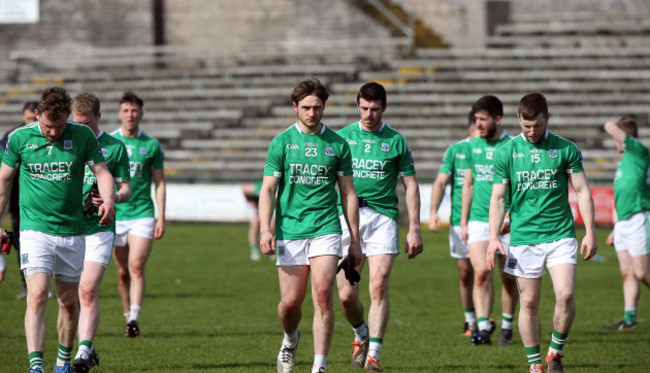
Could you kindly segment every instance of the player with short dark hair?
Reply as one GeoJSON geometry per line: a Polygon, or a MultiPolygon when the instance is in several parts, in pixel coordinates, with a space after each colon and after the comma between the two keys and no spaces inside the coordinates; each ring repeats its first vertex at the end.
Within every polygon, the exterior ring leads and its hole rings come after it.
{"type": "Polygon", "coordinates": [[[587,179],[582,164],[582,155],[575,144],[547,130],[550,115],[545,97],[539,93],[530,93],[519,101],[518,118],[522,133],[497,150],[494,163],[494,176],[489,215],[489,246],[487,252],[488,269],[494,268],[496,251],[507,256],[505,271],[516,277],[520,295],[519,329],[532,373],[544,373],[540,350],[540,325],[538,313],[541,290],[541,278],[545,272],[544,265],[548,268],[554,288],[556,301],[553,319],[552,340],[545,360],[550,373],[563,372],[562,352],[576,313],[574,297],[578,246],[571,209],[568,200],[569,183],[573,186],[578,198],[579,208],[585,224],[586,233],[581,245],[580,251],[586,261],[596,254],[597,246],[595,236],[594,207],[587,179]],[[507,252],[498,237],[506,211],[506,199],[510,199],[511,234],[510,248],[507,252]]]}
{"type": "MultiPolygon", "coordinates": [[[[105,270],[109,263],[112,253],[115,236],[115,223],[100,226],[98,213],[85,211],[84,217],[85,233],[85,247],[84,266],[79,286],[80,312],[78,329],[79,343],[73,366],[76,373],[86,373],[92,367],[99,364],[99,359],[93,344],[99,322],[99,295],[100,287],[105,270]]],[[[113,176],[117,190],[115,197],[115,203],[125,202],[130,196],[130,184],[129,161],[125,144],[99,129],[99,121],[101,116],[99,99],[95,95],[88,93],[81,93],[72,100],[72,115],[75,122],[90,127],[97,139],[109,170],[113,176]]],[[[96,179],[88,167],[86,167],[83,187],[84,195],[97,203],[102,203],[100,196],[95,196],[92,187],[96,183],[96,179]]]]}
{"type": "MultiPolygon", "coordinates": [[[[404,251],[411,260],[422,252],[423,246],[420,231],[420,192],[411,151],[407,141],[402,135],[383,121],[382,117],[387,107],[387,95],[383,86],[375,82],[369,82],[360,87],[357,97],[357,106],[361,120],[339,130],[338,134],[346,140],[351,150],[354,186],[359,198],[359,223],[360,241],[364,257],[355,267],[360,274],[367,260],[369,271],[369,285],[370,303],[367,325],[364,319],[364,309],[358,295],[359,284],[349,282],[344,271],[336,275],[341,307],[355,334],[351,362],[351,367],[362,367],[369,372],[381,372],[379,357],[389,316],[389,278],[395,258],[399,253],[398,212],[398,198],[395,190],[398,179],[401,178],[405,188],[409,227],[405,242],[404,251]]],[[[341,224],[343,228],[343,255],[345,256],[350,245],[350,235],[342,215],[341,224]]]]}
{"type": "Polygon", "coordinates": [[[338,217],[336,185],[340,188],[343,211],[351,232],[351,245],[348,256],[357,264],[361,259],[358,230],[358,202],[353,182],[350,149],[346,141],[321,122],[325,104],[329,95],[326,88],[316,79],[308,79],[298,83],[291,94],[292,106],[298,117],[296,123],[274,138],[269,146],[259,201],[260,229],[260,248],[264,254],[276,254],[281,298],[278,313],[284,332],[284,338],[277,359],[277,372],[292,372],[295,365],[295,355],[299,340],[298,326],[302,315],[301,309],[311,272],[311,292],[315,311],[313,320],[314,358],[312,372],[324,373],[334,325],[333,298],[333,288],[338,259],[342,256],[341,239],[341,225],[338,217]],[[270,228],[274,206],[276,219],[275,235],[270,228]]]}
{"type": "MultiPolygon", "coordinates": [[[[82,207],[82,188],[85,166],[89,166],[97,179],[100,194],[103,201],[98,210],[100,224],[110,224],[114,219],[114,183],[94,134],[86,127],[69,121],[71,98],[63,88],[55,87],[44,90],[36,112],[37,122],[19,128],[10,135],[0,174],[0,207],[4,208],[7,201],[7,189],[16,170],[20,171],[21,261],[27,284],[27,305],[25,323],[30,372],[43,373],[43,353],[45,338],[45,309],[51,277],[54,277],[59,307],[58,329],[59,333],[59,346],[56,366],[54,372],[73,373],[70,363],[79,312],[78,286],[83,266],[83,254],[85,247],[82,207]]],[[[5,236],[7,232],[0,228],[0,236],[5,236]]]]}
{"type": "Polygon", "coordinates": [[[614,330],[637,328],[637,306],[640,293],[639,281],[650,287],[650,228],[650,181],[648,177],[650,173],[650,153],[648,148],[638,140],[638,127],[635,119],[630,117],[624,117],[617,121],[608,121],[604,127],[607,133],[614,139],[617,151],[623,155],[617,169],[614,181],[614,193],[617,221],[612,232],[607,239],[608,245],[614,245],[616,252],[623,281],[624,313],[623,320],[605,329],[614,330]]]}
{"type": "MultiPolygon", "coordinates": [[[[494,331],[494,324],[490,316],[494,300],[493,279],[486,262],[486,253],[489,237],[489,226],[488,221],[489,203],[492,187],[494,155],[498,149],[511,139],[511,135],[500,127],[503,113],[503,105],[496,96],[488,95],[480,98],[473,104],[472,111],[476,120],[476,127],[479,136],[469,141],[467,145],[467,156],[462,162],[465,166],[465,178],[462,191],[461,214],[461,237],[468,245],[470,259],[474,273],[473,300],[476,312],[478,331],[474,331],[470,337],[470,342],[474,345],[492,344],[491,335],[494,331]]],[[[512,343],[514,317],[518,296],[514,277],[500,270],[502,286],[501,296],[502,310],[501,332],[497,343],[504,346],[512,343]]],[[[499,238],[507,250],[510,238],[509,224],[507,220],[500,231],[499,238]]]]}
{"type": "Polygon", "coordinates": [[[165,209],[166,187],[163,162],[164,154],[159,142],[140,129],[139,125],[144,115],[143,100],[130,90],[121,97],[118,115],[121,121],[121,127],[110,134],[124,143],[128,152],[131,177],[131,196],[129,200],[116,206],[116,234],[113,254],[118,272],[118,287],[125,317],[127,322],[123,335],[126,339],[136,337],[140,334],[139,319],[145,292],[145,265],[151,253],[154,239],[163,238],[165,227],[165,209]],[[153,180],[155,188],[155,197],[158,219],[154,218],[154,203],[151,197],[151,184],[153,180]]]}

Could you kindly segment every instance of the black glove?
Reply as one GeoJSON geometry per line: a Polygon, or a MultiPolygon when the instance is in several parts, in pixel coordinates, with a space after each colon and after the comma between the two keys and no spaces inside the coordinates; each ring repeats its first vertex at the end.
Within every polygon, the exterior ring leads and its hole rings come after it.
{"type": "Polygon", "coordinates": [[[13,233],[11,232],[5,232],[8,234],[5,236],[0,237],[0,241],[1,249],[5,254],[5,255],[9,255],[11,250],[13,239],[13,233]]]}
{"type": "Polygon", "coordinates": [[[91,216],[98,212],[98,207],[94,205],[92,200],[93,196],[98,196],[99,192],[97,183],[93,183],[90,190],[86,193],[83,206],[83,214],[87,216],[91,216]]]}
{"type": "Polygon", "coordinates": [[[345,257],[337,267],[337,274],[342,268],[345,274],[345,277],[350,283],[353,287],[355,282],[360,282],[360,274],[355,270],[354,265],[354,259],[349,257],[345,257]]]}

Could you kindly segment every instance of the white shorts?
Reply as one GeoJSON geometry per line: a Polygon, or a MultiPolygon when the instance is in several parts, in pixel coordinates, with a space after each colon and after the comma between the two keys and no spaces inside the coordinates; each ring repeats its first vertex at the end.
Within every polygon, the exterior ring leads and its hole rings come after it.
{"type": "Polygon", "coordinates": [[[631,257],[635,257],[650,254],[650,212],[644,211],[633,214],[627,219],[616,222],[614,229],[614,244],[616,251],[628,251],[631,257]]]}
{"type": "Polygon", "coordinates": [[[517,277],[530,278],[540,278],[545,274],[544,263],[548,269],[561,264],[577,264],[577,253],[578,243],[575,238],[565,238],[556,241],[545,243],[530,245],[525,245],[511,246],[508,253],[504,271],[517,277]]]}
{"type": "Polygon", "coordinates": [[[153,237],[155,222],[153,217],[149,217],[131,220],[116,221],[116,225],[115,246],[126,246],[127,242],[127,237],[129,234],[150,239],[153,239],[153,237]]]}
{"type": "Polygon", "coordinates": [[[469,252],[468,245],[462,240],[461,235],[461,226],[450,226],[449,231],[449,241],[450,253],[451,257],[458,259],[467,259],[470,257],[469,252]]]}
{"type": "MultiPolygon", "coordinates": [[[[399,254],[398,239],[399,235],[398,230],[398,226],[396,221],[368,207],[363,207],[359,209],[359,226],[360,244],[362,252],[365,256],[381,255],[394,255],[399,254]]],[[[344,215],[340,215],[340,219],[342,228],[342,239],[343,255],[347,257],[350,244],[350,237],[349,230],[344,215]]]]}
{"type": "Polygon", "coordinates": [[[39,273],[46,273],[53,278],[66,282],[79,282],[83,266],[85,246],[85,238],[83,235],[62,237],[49,235],[41,232],[30,230],[20,231],[20,240],[21,268],[24,272],[25,277],[39,273]]]}
{"type": "Polygon", "coordinates": [[[0,253],[0,272],[4,271],[6,267],[6,266],[4,258],[4,254],[0,253]]]}
{"type": "Polygon", "coordinates": [[[112,232],[99,232],[92,235],[86,236],[85,237],[86,242],[85,261],[99,263],[106,267],[108,266],[112,254],[115,238],[115,234],[112,232]]]}
{"type": "Polygon", "coordinates": [[[313,257],[328,255],[334,255],[340,258],[342,253],[341,246],[341,234],[327,234],[325,235],[307,239],[287,240],[277,240],[276,245],[276,266],[310,265],[309,259],[313,257]]]}
{"type": "MultiPolygon", "coordinates": [[[[468,244],[474,242],[485,242],[489,241],[489,223],[485,222],[474,221],[470,221],[468,224],[468,244]]],[[[499,235],[499,239],[504,248],[505,251],[508,252],[510,244],[510,233],[505,233],[507,234],[499,235]]]]}

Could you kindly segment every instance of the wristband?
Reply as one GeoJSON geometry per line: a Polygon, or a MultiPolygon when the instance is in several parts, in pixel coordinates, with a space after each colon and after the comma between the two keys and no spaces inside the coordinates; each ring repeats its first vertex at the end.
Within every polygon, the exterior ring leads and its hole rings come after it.
{"type": "Polygon", "coordinates": [[[270,230],[264,230],[262,231],[261,231],[258,237],[258,243],[260,242],[261,238],[264,233],[271,233],[273,235],[272,231],[270,230]]]}

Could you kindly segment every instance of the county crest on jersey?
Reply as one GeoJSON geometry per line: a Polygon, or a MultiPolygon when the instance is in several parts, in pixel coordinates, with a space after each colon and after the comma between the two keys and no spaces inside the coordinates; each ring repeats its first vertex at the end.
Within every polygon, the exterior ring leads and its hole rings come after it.
{"type": "Polygon", "coordinates": [[[480,137],[477,137],[469,141],[467,145],[467,154],[465,166],[466,169],[471,169],[474,183],[473,188],[473,197],[470,212],[469,221],[473,221],[488,222],[489,208],[492,190],[492,185],[494,170],[494,159],[497,149],[509,141],[512,137],[507,131],[503,130],[498,139],[494,140],[487,140],[480,137]]]}
{"type": "Polygon", "coordinates": [[[568,201],[569,174],[583,172],[582,155],[575,144],[553,133],[547,131],[545,137],[535,144],[528,142],[522,132],[497,151],[494,168],[494,183],[507,184],[507,190],[511,200],[510,208],[511,228],[511,245],[523,245],[545,243],[565,238],[575,237],[575,232],[572,213],[568,201]]]}
{"type": "MultiPolygon", "coordinates": [[[[102,153],[106,161],[106,165],[113,176],[115,182],[126,182],[130,181],[129,160],[126,148],[123,142],[104,132],[101,130],[97,137],[102,153]]],[[[91,216],[84,215],[85,235],[91,235],[100,232],[115,232],[115,223],[103,226],[99,224],[100,217],[96,213],[91,216]]],[[[83,190],[84,195],[90,191],[92,184],[96,182],[96,178],[88,166],[85,169],[83,190]]]]}
{"type": "Polygon", "coordinates": [[[84,234],[82,207],[82,187],[86,165],[94,165],[105,161],[94,133],[87,126],[68,121],[60,137],[54,142],[50,141],[43,135],[37,122],[18,128],[10,135],[3,163],[19,170],[21,230],[33,230],[56,236],[72,236],[84,234]]]}
{"type": "Polygon", "coordinates": [[[136,136],[132,138],[124,136],[121,132],[121,128],[111,133],[112,136],[124,143],[126,148],[129,159],[129,165],[131,181],[131,198],[126,202],[115,205],[116,213],[116,220],[122,221],[150,217],[154,217],[154,205],[151,194],[152,170],[161,170],[165,167],[163,163],[164,157],[164,153],[160,144],[157,140],[146,133],[140,130],[136,136]]]}
{"type": "Polygon", "coordinates": [[[626,135],[623,145],[625,148],[625,152],[617,168],[614,184],[614,194],[616,211],[618,220],[623,220],[627,219],[634,214],[641,211],[650,211],[650,158],[649,149],[636,139],[626,135]]]}
{"type": "Polygon", "coordinates": [[[341,129],[337,133],[347,141],[352,155],[352,164],[355,189],[358,195],[364,199],[368,207],[395,220],[398,220],[398,199],[395,189],[398,177],[415,175],[415,168],[410,148],[406,140],[399,132],[382,122],[380,129],[376,133],[363,130],[360,123],[356,122],[341,129]]]}
{"type": "Polygon", "coordinates": [[[465,179],[465,162],[467,145],[470,139],[468,137],[448,147],[443,157],[442,164],[438,172],[442,174],[449,175],[451,182],[451,209],[450,222],[452,226],[460,226],[462,194],[462,189],[465,179]]]}
{"type": "Polygon", "coordinates": [[[337,212],[337,195],[335,187],[338,176],[352,176],[352,170],[350,150],[345,140],[323,124],[320,132],[316,134],[301,133],[297,123],[274,138],[269,145],[264,172],[265,176],[279,177],[278,201],[276,208],[276,238],[281,239],[301,239],[318,237],[327,234],[342,233],[337,212]]]}

